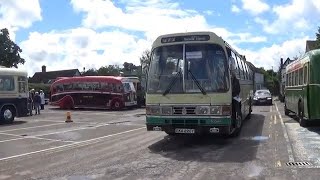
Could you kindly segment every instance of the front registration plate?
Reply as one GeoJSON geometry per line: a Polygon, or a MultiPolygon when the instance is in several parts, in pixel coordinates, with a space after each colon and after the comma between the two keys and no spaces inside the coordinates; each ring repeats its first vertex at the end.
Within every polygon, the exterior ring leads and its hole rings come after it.
{"type": "Polygon", "coordinates": [[[186,129],[176,128],[175,131],[175,133],[190,134],[194,134],[195,133],[195,129],[186,129]]]}

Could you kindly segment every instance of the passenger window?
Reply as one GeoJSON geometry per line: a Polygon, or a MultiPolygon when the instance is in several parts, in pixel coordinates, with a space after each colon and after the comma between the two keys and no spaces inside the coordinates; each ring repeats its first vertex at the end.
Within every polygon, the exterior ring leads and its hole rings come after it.
{"type": "Polygon", "coordinates": [[[236,59],[237,57],[237,60],[239,68],[240,75],[240,79],[244,79],[244,71],[242,65],[242,61],[237,55],[236,59]]]}
{"type": "Polygon", "coordinates": [[[0,91],[14,91],[15,88],[14,83],[14,77],[12,76],[0,76],[0,91]]]}
{"type": "Polygon", "coordinates": [[[298,71],[297,69],[295,72],[295,86],[299,85],[299,84],[298,80],[299,81],[298,77],[299,79],[298,74],[299,76],[298,71]]]}
{"type": "Polygon", "coordinates": [[[288,84],[290,86],[292,86],[292,73],[287,74],[289,75],[289,79],[288,84]]]}
{"type": "Polygon", "coordinates": [[[236,76],[239,80],[240,78],[240,71],[239,66],[236,55],[234,52],[231,52],[231,54],[234,60],[234,62],[233,62],[235,66],[236,76]]]}
{"type": "Polygon", "coordinates": [[[303,83],[303,69],[301,69],[303,68],[299,69],[298,73],[299,75],[299,85],[302,85],[303,83]]]}
{"type": "Polygon", "coordinates": [[[26,80],[27,82],[26,77],[22,76],[19,76],[18,78],[19,92],[20,93],[26,93],[27,91],[27,85],[26,80]]]}
{"type": "Polygon", "coordinates": [[[246,74],[245,72],[246,76],[246,80],[249,80],[249,74],[248,67],[246,62],[244,62],[245,68],[245,70],[246,74]]]}
{"type": "Polygon", "coordinates": [[[308,68],[306,65],[304,68],[304,84],[308,84],[308,68]]]}

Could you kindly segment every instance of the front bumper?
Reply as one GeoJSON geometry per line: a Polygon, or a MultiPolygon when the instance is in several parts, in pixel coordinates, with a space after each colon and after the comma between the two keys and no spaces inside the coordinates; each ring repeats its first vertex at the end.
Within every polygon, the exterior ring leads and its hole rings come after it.
{"type": "Polygon", "coordinates": [[[137,101],[134,101],[130,102],[125,102],[125,106],[133,106],[137,105],[137,101]]]}
{"type": "Polygon", "coordinates": [[[227,117],[176,117],[154,116],[147,116],[146,118],[146,122],[147,130],[150,131],[165,131],[169,133],[175,133],[175,130],[180,128],[189,129],[194,129],[196,135],[197,134],[230,134],[230,128],[232,124],[232,122],[231,117],[225,116],[227,117]]]}

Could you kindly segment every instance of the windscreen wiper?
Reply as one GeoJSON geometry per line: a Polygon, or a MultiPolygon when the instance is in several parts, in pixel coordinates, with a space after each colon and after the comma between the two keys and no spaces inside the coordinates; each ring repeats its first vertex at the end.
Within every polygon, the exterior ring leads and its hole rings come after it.
{"type": "Polygon", "coordinates": [[[206,92],[200,84],[199,81],[198,81],[190,70],[188,70],[188,74],[189,73],[196,84],[198,88],[199,88],[203,95],[206,95],[206,92]]]}
{"type": "Polygon", "coordinates": [[[163,94],[163,96],[164,96],[169,93],[173,86],[176,82],[178,78],[176,77],[181,76],[181,71],[179,71],[170,82],[170,83],[163,94]]]}

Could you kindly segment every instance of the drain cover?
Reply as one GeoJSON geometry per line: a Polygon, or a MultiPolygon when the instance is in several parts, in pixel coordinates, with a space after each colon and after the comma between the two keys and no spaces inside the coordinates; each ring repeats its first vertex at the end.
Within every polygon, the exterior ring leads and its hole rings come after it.
{"type": "Polygon", "coordinates": [[[304,166],[308,166],[312,165],[308,162],[287,162],[286,165],[291,167],[292,166],[300,167],[304,166]]]}

